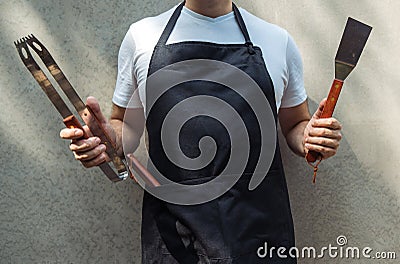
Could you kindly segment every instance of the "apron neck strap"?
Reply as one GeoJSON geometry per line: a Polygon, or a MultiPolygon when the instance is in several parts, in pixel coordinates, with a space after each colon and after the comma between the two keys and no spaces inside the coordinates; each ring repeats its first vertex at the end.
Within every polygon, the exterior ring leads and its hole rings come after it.
{"type": "Polygon", "coordinates": [[[248,31],[241,14],[239,10],[235,4],[233,3],[232,2],[234,14],[236,20],[243,35],[244,36],[246,45],[253,45],[250,39],[250,37],[248,31]]]}
{"type": "MultiPolygon", "coordinates": [[[[185,1],[183,1],[175,10],[167,24],[157,44],[157,46],[165,46],[174,28],[182,10],[184,5],[185,5],[185,1]]],[[[232,3],[233,10],[235,18],[243,35],[245,39],[245,44],[248,46],[252,47],[253,45],[250,39],[250,37],[246,26],[239,10],[236,5],[232,3]]]]}

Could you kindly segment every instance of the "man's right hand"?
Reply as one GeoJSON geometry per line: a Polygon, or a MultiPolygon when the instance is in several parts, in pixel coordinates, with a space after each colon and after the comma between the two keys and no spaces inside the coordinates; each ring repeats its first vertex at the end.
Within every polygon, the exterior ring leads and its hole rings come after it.
{"type": "MultiPolygon", "coordinates": [[[[84,132],[80,129],[75,129],[65,128],[60,131],[60,138],[67,139],[71,140],[70,149],[74,153],[75,159],[80,161],[87,168],[97,166],[105,162],[110,160],[108,156],[105,152],[106,146],[102,144],[100,138],[92,136],[92,133],[87,125],[83,126],[84,132]],[[90,138],[84,139],[83,137],[85,132],[90,138]]],[[[110,137],[115,143],[115,132],[111,125],[101,112],[100,107],[97,100],[93,97],[89,97],[86,102],[86,103],[96,115],[110,137]]],[[[93,116],[89,121],[89,126],[91,122],[95,122],[93,116]]]]}

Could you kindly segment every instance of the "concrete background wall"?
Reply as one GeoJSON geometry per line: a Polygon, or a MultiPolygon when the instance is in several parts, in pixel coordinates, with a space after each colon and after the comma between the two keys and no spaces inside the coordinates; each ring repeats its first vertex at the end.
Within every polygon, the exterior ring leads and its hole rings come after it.
{"type": "MultiPolygon", "coordinates": [[[[129,181],[113,185],[96,169],[86,170],[74,160],[67,143],[57,139],[62,124],[58,114],[20,61],[12,42],[22,36],[33,33],[46,45],[83,98],[92,95],[97,97],[106,113],[110,113],[112,95],[116,76],[117,54],[120,43],[130,24],[142,18],[168,9],[179,1],[173,0],[118,1],[0,0],[0,7],[0,161],[0,263],[140,263],[140,212],[142,191],[129,181]]],[[[287,29],[296,41],[304,59],[305,81],[312,111],[327,93],[333,77],[333,59],[348,15],[375,26],[374,30],[359,65],[346,82],[335,116],[342,122],[344,138],[338,155],[321,165],[317,185],[311,185],[312,170],[302,159],[295,157],[283,146],[283,153],[287,174],[298,245],[320,247],[336,244],[336,239],[340,234],[347,237],[349,246],[370,247],[377,251],[396,251],[400,259],[400,181],[399,177],[400,143],[397,135],[400,128],[400,90],[397,86],[400,81],[400,19],[397,14],[400,9],[400,1],[290,0],[279,1],[237,0],[238,4],[258,16],[287,29]]],[[[315,260],[302,259],[298,263],[397,263],[388,261],[344,260],[333,259],[315,260]]]]}

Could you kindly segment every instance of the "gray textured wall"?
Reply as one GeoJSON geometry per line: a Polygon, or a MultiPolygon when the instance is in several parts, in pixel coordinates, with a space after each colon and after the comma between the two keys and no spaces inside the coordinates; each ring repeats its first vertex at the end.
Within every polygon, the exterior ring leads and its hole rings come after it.
{"type": "MultiPolygon", "coordinates": [[[[93,95],[99,99],[104,110],[109,113],[116,74],[117,52],[121,41],[130,24],[138,19],[164,11],[179,1],[172,0],[119,1],[1,0],[0,5],[0,152],[0,263],[138,263],[140,259],[140,212],[142,191],[130,182],[112,184],[96,169],[86,170],[74,160],[68,149],[68,143],[57,139],[62,124],[58,115],[20,61],[12,44],[15,39],[33,32],[44,42],[82,97],[93,95]]],[[[339,235],[347,236],[350,246],[369,246],[378,251],[397,251],[400,259],[399,199],[400,195],[399,164],[400,156],[400,142],[397,137],[400,126],[400,89],[398,89],[400,64],[400,19],[397,15],[400,5],[399,1],[291,0],[280,1],[242,0],[236,2],[260,17],[286,28],[296,40],[304,59],[306,84],[312,110],[320,99],[326,96],[333,74],[333,60],[346,18],[350,15],[371,24],[375,27],[359,66],[347,81],[335,115],[344,125],[344,137],[339,154],[321,165],[317,186],[311,186],[311,170],[302,159],[295,157],[283,146],[283,152],[291,198],[298,245],[320,247],[335,243],[339,235]]],[[[300,263],[369,263],[363,260],[300,260],[300,263]]],[[[392,263],[388,261],[373,261],[372,263],[392,263]]]]}

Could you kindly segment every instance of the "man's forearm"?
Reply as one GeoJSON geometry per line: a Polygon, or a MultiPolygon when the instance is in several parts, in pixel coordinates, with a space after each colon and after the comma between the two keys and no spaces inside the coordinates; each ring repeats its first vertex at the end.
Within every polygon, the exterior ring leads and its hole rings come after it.
{"type": "Polygon", "coordinates": [[[288,145],[293,152],[297,155],[303,157],[305,156],[304,139],[304,132],[309,120],[305,120],[301,122],[300,122],[290,130],[286,136],[286,140],[288,145]]]}
{"type": "MultiPolygon", "coordinates": [[[[118,155],[122,157],[124,154],[122,139],[122,129],[124,124],[122,120],[116,119],[110,119],[109,122],[113,129],[115,133],[115,142],[117,150],[118,155]]],[[[125,142],[127,142],[124,147],[129,147],[129,149],[125,151],[130,153],[135,151],[138,147],[140,142],[140,139],[141,135],[140,135],[134,130],[129,128],[129,126],[125,124],[125,142]]]]}
{"type": "Polygon", "coordinates": [[[117,153],[119,156],[123,156],[122,137],[122,127],[123,123],[121,120],[115,119],[110,119],[109,122],[115,133],[115,142],[117,153]]]}

